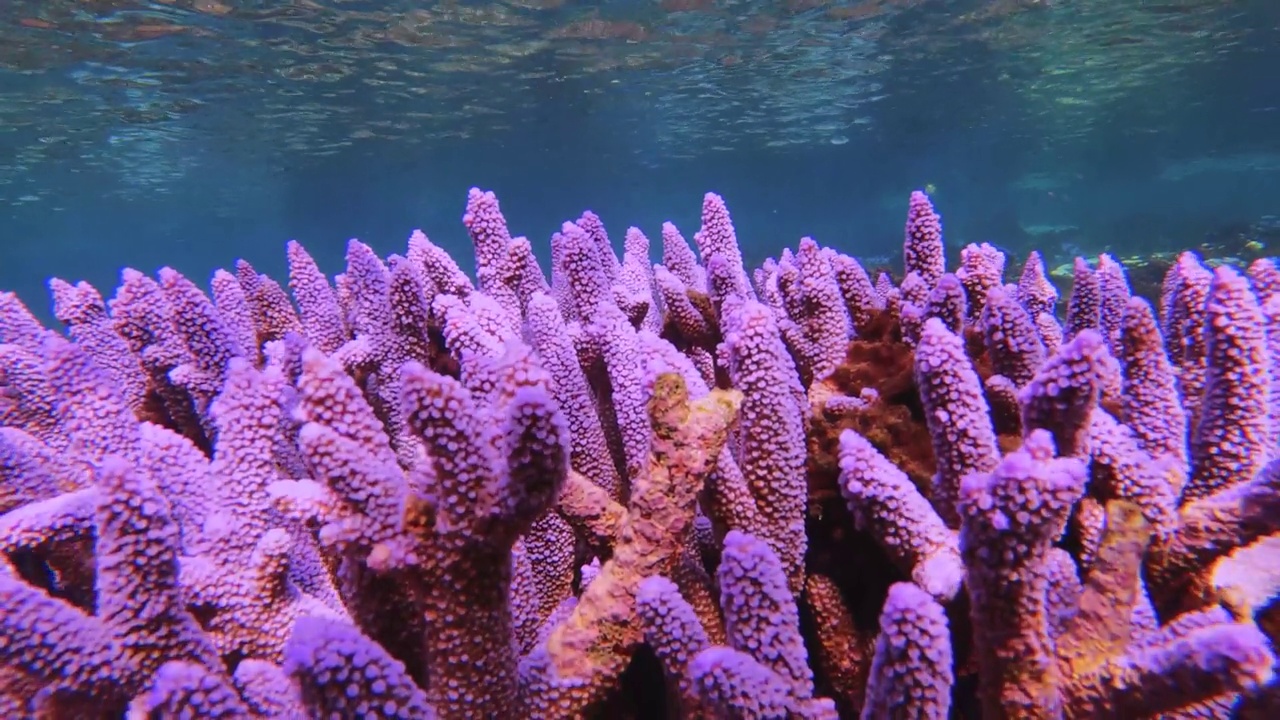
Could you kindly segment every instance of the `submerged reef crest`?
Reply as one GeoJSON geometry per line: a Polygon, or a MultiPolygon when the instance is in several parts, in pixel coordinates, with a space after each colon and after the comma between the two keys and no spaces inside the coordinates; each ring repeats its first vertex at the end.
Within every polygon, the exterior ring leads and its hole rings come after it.
{"type": "Polygon", "coordinates": [[[1004,253],[989,244],[965,246],[955,267],[947,262],[941,219],[926,193],[911,194],[903,238],[904,275],[872,277],[858,260],[809,238],[748,269],[725,201],[709,192],[691,244],[672,223],[662,226],[660,264],[643,231],[629,227],[619,256],[601,219],[588,211],[551,237],[551,274],[543,274],[527,238],[512,236],[495,195],[473,188],[462,220],[475,246],[475,277],[419,231],[403,253],[384,258],[352,239],[344,273],[327,277],[301,244],[289,242],[287,284],[239,262],[201,287],[169,267],[152,276],[128,268],[110,301],[87,283],[50,282],[59,329],[45,328],[12,293],[0,293],[0,716],[16,718],[343,718],[1036,719],[1276,717],[1277,572],[1280,531],[1280,272],[1271,260],[1211,267],[1188,251],[1169,268],[1155,303],[1132,293],[1123,262],[1077,259],[1065,304],[1036,252],[1008,279],[1004,253]]]}

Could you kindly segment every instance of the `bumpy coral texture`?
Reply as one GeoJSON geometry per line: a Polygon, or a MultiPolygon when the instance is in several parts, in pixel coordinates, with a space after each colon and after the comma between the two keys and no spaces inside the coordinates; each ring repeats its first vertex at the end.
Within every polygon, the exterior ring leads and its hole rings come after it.
{"type": "Polygon", "coordinates": [[[242,259],[201,284],[169,267],[152,276],[127,268],[110,300],[89,284],[50,280],[55,327],[47,327],[12,293],[0,293],[0,716],[69,718],[754,719],[1275,717],[1280,691],[1274,676],[1280,522],[1279,274],[1271,262],[1211,269],[1191,252],[1178,257],[1156,299],[1137,296],[1116,258],[1078,259],[1064,319],[1042,255],[1033,251],[1014,282],[995,244],[967,245],[949,269],[940,215],[922,191],[908,198],[901,278],[807,238],[748,269],[725,198],[708,192],[690,243],[672,222],[661,225],[661,263],[640,227],[625,230],[620,257],[601,218],[588,210],[553,234],[545,276],[529,239],[512,234],[495,194],[473,188],[461,219],[475,252],[475,274],[418,230],[402,253],[383,258],[358,239],[347,244],[345,270],[332,276],[297,242],[287,244],[288,283],[276,282],[242,259]]]}

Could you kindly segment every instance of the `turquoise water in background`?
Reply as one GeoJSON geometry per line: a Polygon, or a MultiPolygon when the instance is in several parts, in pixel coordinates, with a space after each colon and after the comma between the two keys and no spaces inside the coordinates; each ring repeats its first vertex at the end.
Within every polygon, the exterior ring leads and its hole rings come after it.
{"type": "Polygon", "coordinates": [[[864,0],[860,2],[683,0],[456,2],[332,0],[8,0],[0,5],[0,289],[14,289],[39,312],[47,311],[44,284],[49,276],[91,281],[109,296],[123,265],[149,272],[169,264],[199,281],[240,257],[282,278],[285,241],[297,238],[331,271],[340,269],[346,238],[359,237],[383,253],[398,252],[415,226],[470,265],[470,247],[460,220],[468,187],[496,190],[515,234],[527,234],[544,258],[550,232],[588,207],[600,214],[618,242],[629,224],[657,239],[662,220],[696,231],[702,194],[711,189],[726,196],[748,261],[754,263],[807,235],[873,261],[898,255],[908,192],[930,187],[951,245],[988,240],[1019,254],[1037,246],[1058,263],[1077,253],[1107,250],[1126,258],[1187,246],[1224,231],[1280,242],[1280,6],[1276,0],[864,0]]]}

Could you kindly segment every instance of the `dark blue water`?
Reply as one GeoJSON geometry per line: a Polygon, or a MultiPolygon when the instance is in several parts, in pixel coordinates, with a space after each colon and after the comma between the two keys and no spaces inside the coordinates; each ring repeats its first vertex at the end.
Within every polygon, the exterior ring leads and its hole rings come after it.
{"type": "Polygon", "coordinates": [[[1224,228],[1264,224],[1280,207],[1280,2],[1062,0],[794,2],[410,2],[191,0],[161,3],[11,0],[0,7],[0,289],[14,289],[38,311],[46,309],[43,284],[50,275],[91,281],[109,295],[122,265],[150,271],[167,264],[199,279],[242,256],[273,275],[283,273],[285,240],[297,237],[330,271],[339,269],[346,238],[359,237],[384,253],[398,251],[415,226],[468,262],[471,251],[460,223],[467,187],[496,190],[514,233],[529,235],[540,252],[560,222],[594,208],[618,242],[629,224],[655,237],[666,219],[693,233],[704,191],[719,191],[730,204],[749,263],[807,235],[873,259],[898,253],[908,191],[930,186],[952,245],[988,240],[1019,252],[1038,246],[1056,258],[1105,249],[1126,257],[1186,246],[1224,228]]]}

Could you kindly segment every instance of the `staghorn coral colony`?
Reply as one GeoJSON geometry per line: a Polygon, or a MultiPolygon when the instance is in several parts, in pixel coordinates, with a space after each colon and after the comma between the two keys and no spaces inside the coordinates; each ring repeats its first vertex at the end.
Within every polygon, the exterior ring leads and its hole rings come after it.
{"type": "Polygon", "coordinates": [[[387,260],[351,240],[345,273],[328,279],[300,244],[288,244],[289,290],[245,264],[214,274],[208,294],[171,268],[151,277],[129,269],[109,303],[91,285],[51,281],[55,313],[66,333],[43,328],[11,293],[0,297],[0,717],[57,718],[1277,718],[1280,688],[1273,679],[1280,494],[1280,273],[1271,261],[1209,270],[1189,252],[1172,267],[1155,304],[1131,294],[1123,267],[1108,256],[1078,262],[1064,320],[1038,254],[1008,283],[1004,254],[989,245],[969,245],[949,273],[939,218],[924,193],[911,195],[900,283],[808,238],[748,275],[724,201],[708,193],[692,248],[672,224],[662,226],[662,263],[651,264],[649,239],[631,227],[619,260],[598,217],[588,212],[553,236],[550,280],[523,237],[511,237],[494,195],[472,189],[463,220],[476,247],[476,281],[420,232],[387,260]]]}

